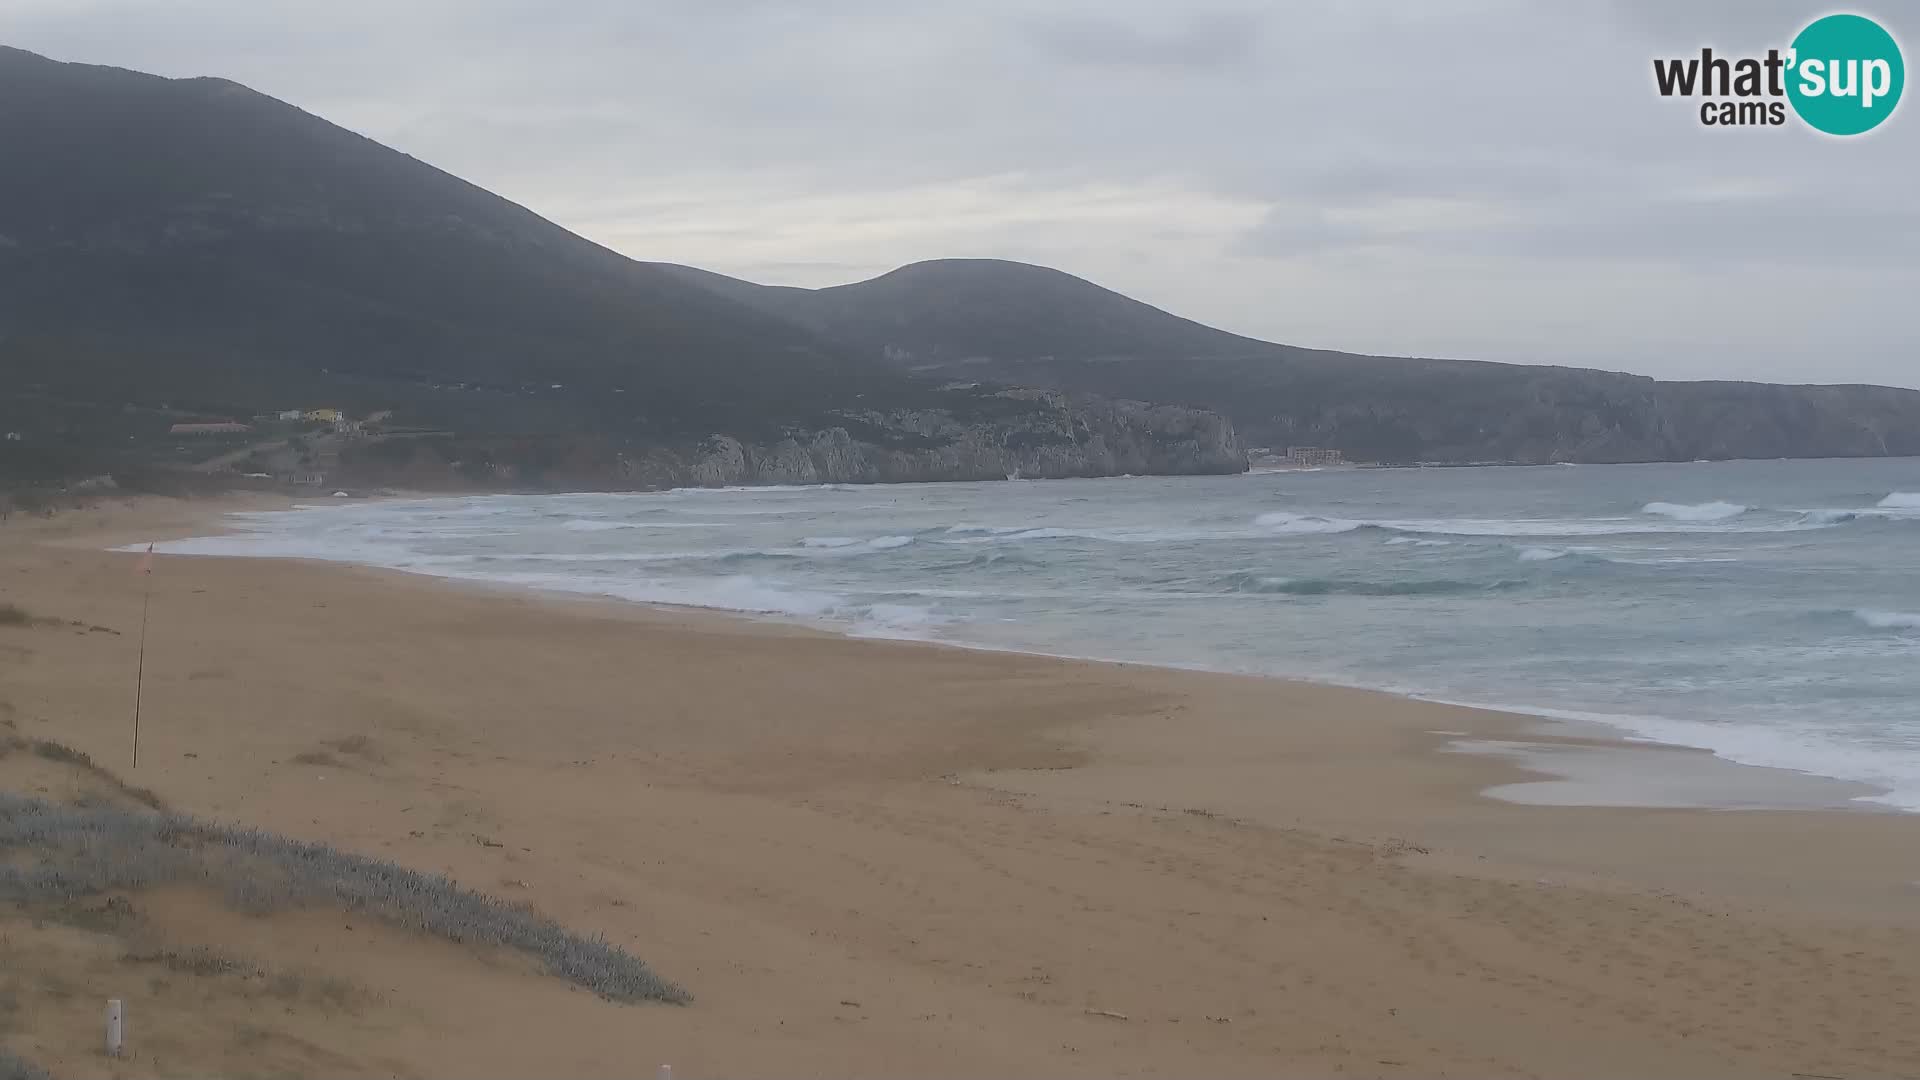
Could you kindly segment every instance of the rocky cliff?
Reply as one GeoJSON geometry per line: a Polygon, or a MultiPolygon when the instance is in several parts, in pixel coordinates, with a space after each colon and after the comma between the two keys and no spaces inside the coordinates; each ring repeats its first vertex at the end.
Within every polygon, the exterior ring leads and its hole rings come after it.
{"type": "Polygon", "coordinates": [[[1247,458],[1229,420],[1208,410],[1064,395],[1046,390],[957,388],[965,407],[843,411],[834,426],[792,431],[777,439],[751,439],[725,433],[678,443],[621,443],[594,436],[391,440],[347,453],[335,474],[342,483],[433,488],[502,487],[593,489],[649,489],[688,486],[959,481],[1137,475],[1238,473],[1247,470],[1247,458]]]}

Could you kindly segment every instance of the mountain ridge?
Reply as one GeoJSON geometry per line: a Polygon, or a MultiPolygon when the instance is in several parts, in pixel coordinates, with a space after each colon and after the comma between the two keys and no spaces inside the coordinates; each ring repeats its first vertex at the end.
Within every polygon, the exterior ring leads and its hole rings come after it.
{"type": "Polygon", "coordinates": [[[1060,271],[1000,260],[942,259],[914,263],[859,282],[811,290],[749,282],[664,263],[685,279],[910,370],[952,378],[977,378],[1186,404],[1225,412],[1250,444],[1333,446],[1356,458],[1393,462],[1617,462],[1742,457],[1920,455],[1920,391],[1863,384],[1779,384],[1725,380],[1661,380],[1620,371],[1443,358],[1376,356],[1272,343],[1206,326],[1060,271]]]}
{"type": "MultiPolygon", "coordinates": [[[[1378,462],[1602,461],[1920,453],[1920,392],[1881,388],[1666,382],[1612,372],[1462,360],[1370,356],[1271,343],[1206,326],[1054,269],[1000,260],[931,260],[825,290],[766,286],[676,264],[639,261],[601,246],[498,195],[291,105],[222,78],[177,79],[56,61],[0,46],[0,142],[13,152],[0,177],[0,361],[12,389],[0,388],[0,427],[93,463],[134,453],[182,455],[165,437],[171,420],[241,416],[322,402],[447,434],[392,454],[417,481],[614,485],[707,470],[718,453],[745,483],[758,474],[941,479],[1245,468],[1241,443],[1326,446],[1378,462]],[[865,448],[841,448],[835,430],[865,448]]],[[[368,477],[393,462],[361,454],[368,477]]],[[[0,444],[0,475],[20,453],[0,444]]]]}
{"type": "MultiPolygon", "coordinates": [[[[11,377],[0,393],[0,427],[94,467],[135,447],[150,456],[193,452],[165,436],[179,416],[223,419],[318,405],[397,414],[397,423],[448,435],[341,462],[346,476],[403,471],[417,483],[599,486],[703,476],[710,456],[743,447],[737,481],[795,472],[792,446],[837,447],[836,430],[864,447],[825,449],[805,467],[825,478],[970,479],[1016,471],[1060,475],[1245,469],[1230,425],[1190,416],[1192,439],[1155,439],[1148,415],[1069,395],[955,391],[596,244],[499,196],[288,104],[222,79],[176,79],[53,61],[13,49],[0,55],[0,142],[21,165],[0,171],[0,367],[11,377]]],[[[0,474],[26,451],[0,444],[0,474]]]]}

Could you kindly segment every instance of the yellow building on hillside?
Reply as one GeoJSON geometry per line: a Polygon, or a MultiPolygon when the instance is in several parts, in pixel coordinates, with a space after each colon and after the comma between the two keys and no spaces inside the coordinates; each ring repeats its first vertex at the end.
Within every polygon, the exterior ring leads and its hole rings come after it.
{"type": "Polygon", "coordinates": [[[304,420],[330,423],[337,422],[340,418],[341,414],[338,409],[330,408],[320,408],[307,411],[304,415],[304,420]]]}

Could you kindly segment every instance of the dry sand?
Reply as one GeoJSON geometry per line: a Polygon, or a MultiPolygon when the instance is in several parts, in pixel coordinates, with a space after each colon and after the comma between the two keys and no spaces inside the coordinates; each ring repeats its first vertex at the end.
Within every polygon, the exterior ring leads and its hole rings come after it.
{"type": "MultiPolygon", "coordinates": [[[[405,575],[318,564],[160,556],[154,573],[141,764],[126,769],[140,580],[108,544],[204,532],[223,503],[112,502],[50,520],[0,524],[0,598],[60,622],[0,629],[0,723],[75,746],[184,811],[312,839],[452,876],[624,945],[697,995],[692,1006],[615,1005],[570,987],[515,956],[487,954],[327,912],[247,918],[187,889],[136,898],[152,941],[216,947],[273,978],[163,970],[97,930],[0,913],[0,1046],[70,1076],[270,1072],[286,1075],[642,1075],[668,1061],[678,1076],[1887,1076],[1920,1074],[1919,818],[1847,811],[1702,811],[1510,805],[1481,796],[1483,788],[1534,778],[1500,758],[1439,752],[1457,733],[1511,740],[1532,724],[1524,718],[1305,684],[867,641],[716,616],[477,590],[405,575]],[[128,998],[133,1056],[111,1063],[96,1051],[105,997],[128,998]]],[[[63,797],[89,781],[37,760],[0,762],[0,787],[63,797]]]]}

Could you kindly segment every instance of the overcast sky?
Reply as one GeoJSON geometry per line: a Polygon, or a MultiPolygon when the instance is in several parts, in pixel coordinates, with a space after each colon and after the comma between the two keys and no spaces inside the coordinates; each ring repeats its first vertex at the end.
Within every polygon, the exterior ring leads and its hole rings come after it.
{"type": "MultiPolygon", "coordinates": [[[[815,286],[861,279],[913,260],[945,256],[1004,257],[1056,266],[1191,318],[1273,341],[1358,351],[1600,366],[1661,376],[1920,384],[1920,102],[1908,102],[1874,134],[1838,141],[1800,128],[1704,129],[1693,105],[1654,94],[1651,58],[1781,47],[1825,5],[1767,0],[1616,0],[1600,3],[1416,0],[1297,4],[1153,0],[420,0],[0,0],[0,41],[62,59],[235,79],[454,172],[633,257],[684,262],[764,282],[815,286]]],[[[1920,8],[1883,1],[1876,13],[1915,56],[1920,8]]]]}

